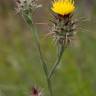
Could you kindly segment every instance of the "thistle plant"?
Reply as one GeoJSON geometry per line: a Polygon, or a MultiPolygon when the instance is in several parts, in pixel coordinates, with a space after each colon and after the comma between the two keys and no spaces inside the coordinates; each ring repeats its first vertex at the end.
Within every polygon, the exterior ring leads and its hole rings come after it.
{"type": "Polygon", "coordinates": [[[52,96],[52,89],[50,79],[48,79],[48,70],[47,65],[43,57],[43,55],[41,49],[40,43],[39,40],[40,42],[39,37],[37,32],[37,28],[34,26],[35,24],[33,21],[32,16],[33,18],[33,14],[32,14],[34,10],[42,6],[39,4],[38,6],[37,1],[38,0],[20,0],[18,1],[17,2],[17,9],[16,7],[17,13],[21,14],[21,15],[23,18],[28,27],[29,29],[30,27],[31,32],[32,30],[34,40],[35,40],[38,51],[38,53],[40,57],[40,58],[43,68],[46,78],[47,84],[48,84],[48,88],[50,93],[50,96],[52,96]]]}
{"type": "MultiPolygon", "coordinates": [[[[65,50],[70,44],[75,34],[76,24],[76,20],[73,19],[73,17],[75,9],[75,5],[74,0],[53,0],[52,3],[52,7],[50,8],[52,12],[54,19],[50,21],[52,21],[52,27],[50,33],[49,31],[50,37],[51,35],[54,40],[55,38],[57,49],[58,47],[58,54],[55,62],[52,66],[51,69],[48,69],[48,62],[47,62],[44,60],[40,44],[39,35],[38,37],[37,29],[34,22],[33,23],[33,18],[32,20],[34,10],[35,10],[42,6],[39,4],[38,6],[37,1],[38,0],[19,0],[17,3],[17,13],[20,13],[23,18],[28,26],[32,32],[34,36],[33,36],[37,46],[38,51],[40,58],[43,68],[46,78],[46,80],[50,94],[50,96],[53,96],[52,86],[51,81],[52,79],[51,78],[54,74],[58,65],[59,65],[62,58],[63,54],[65,50]]],[[[35,96],[42,96],[37,94],[39,93],[34,89],[33,90],[33,94],[36,94],[34,95],[33,96],[37,95],[35,96]],[[37,93],[34,93],[35,92],[37,93]]]]}
{"type": "Polygon", "coordinates": [[[35,10],[41,7],[42,5],[41,4],[37,4],[37,1],[39,0],[17,0],[16,4],[17,2],[17,8],[16,9],[18,15],[18,13],[22,15],[23,19],[29,24],[32,24],[32,20],[33,22],[32,17],[32,16],[35,10]]]}
{"type": "Polygon", "coordinates": [[[54,13],[53,12],[54,16],[53,14],[54,18],[54,20],[52,20],[52,25],[53,23],[52,29],[50,33],[50,34],[55,40],[57,44],[57,46],[59,50],[56,62],[52,67],[52,68],[49,74],[49,78],[51,78],[51,77],[54,73],[58,65],[59,64],[65,49],[71,42],[75,34],[76,24],[76,20],[73,20],[72,15],[73,17],[73,12],[75,11],[75,7],[74,0],[55,0],[52,2],[52,6],[51,9],[54,13]]]}

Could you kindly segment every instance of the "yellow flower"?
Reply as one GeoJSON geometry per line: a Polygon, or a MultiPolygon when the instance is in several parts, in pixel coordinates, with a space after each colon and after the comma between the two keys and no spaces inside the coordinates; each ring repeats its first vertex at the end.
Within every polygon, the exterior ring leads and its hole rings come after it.
{"type": "Polygon", "coordinates": [[[55,11],[55,13],[65,16],[63,15],[67,15],[71,13],[75,10],[74,0],[54,0],[52,3],[52,8],[51,8],[54,13],[55,11]]]}

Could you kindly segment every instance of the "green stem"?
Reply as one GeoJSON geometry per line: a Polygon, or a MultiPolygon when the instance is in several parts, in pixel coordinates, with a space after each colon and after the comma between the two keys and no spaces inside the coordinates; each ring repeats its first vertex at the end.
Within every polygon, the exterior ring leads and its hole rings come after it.
{"type": "Polygon", "coordinates": [[[42,64],[43,68],[46,78],[48,86],[49,92],[50,92],[50,96],[53,96],[52,90],[51,81],[48,77],[48,70],[47,65],[44,60],[41,50],[40,44],[36,33],[37,33],[36,29],[35,28],[34,35],[37,46],[40,57],[42,64]]]}
{"type": "Polygon", "coordinates": [[[59,65],[64,52],[64,45],[61,45],[59,52],[59,56],[58,54],[55,64],[53,64],[52,68],[49,73],[48,77],[50,80],[53,75],[58,65],[59,65]]]}
{"type": "Polygon", "coordinates": [[[46,62],[44,60],[43,55],[41,49],[40,43],[39,40],[40,42],[39,37],[37,31],[37,30],[34,25],[31,19],[31,24],[29,24],[25,18],[24,19],[24,15],[23,18],[25,22],[28,26],[29,27],[33,34],[34,39],[36,43],[36,45],[38,49],[38,54],[39,52],[40,59],[42,63],[43,68],[46,78],[47,83],[48,85],[48,89],[50,93],[50,96],[53,96],[52,92],[52,88],[51,81],[48,77],[48,70],[46,62]]]}

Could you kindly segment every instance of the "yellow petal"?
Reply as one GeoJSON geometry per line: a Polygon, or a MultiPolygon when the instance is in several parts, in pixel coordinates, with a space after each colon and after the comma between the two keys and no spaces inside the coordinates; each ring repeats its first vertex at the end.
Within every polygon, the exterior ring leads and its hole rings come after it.
{"type": "Polygon", "coordinates": [[[66,15],[72,13],[75,9],[74,0],[54,0],[52,3],[52,8],[51,8],[53,12],[54,12],[61,15],[66,15]]]}

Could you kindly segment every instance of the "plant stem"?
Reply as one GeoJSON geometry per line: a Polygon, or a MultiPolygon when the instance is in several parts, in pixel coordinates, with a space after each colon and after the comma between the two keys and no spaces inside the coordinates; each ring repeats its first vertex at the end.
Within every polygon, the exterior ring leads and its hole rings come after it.
{"type": "Polygon", "coordinates": [[[47,80],[48,87],[50,94],[50,96],[53,96],[52,89],[51,81],[48,77],[48,70],[46,62],[44,60],[43,56],[40,45],[38,38],[36,33],[37,33],[36,29],[35,28],[34,35],[34,36],[37,46],[40,57],[42,64],[44,72],[46,77],[46,82],[47,80]]]}
{"type": "Polygon", "coordinates": [[[47,65],[43,57],[43,56],[40,45],[39,38],[36,27],[34,25],[31,19],[31,25],[29,24],[28,23],[24,17],[23,15],[23,18],[25,22],[28,26],[32,32],[33,34],[34,39],[37,47],[40,58],[43,68],[46,78],[47,83],[48,85],[48,89],[50,93],[50,96],[53,96],[52,89],[51,81],[48,77],[48,70],[47,65]]]}
{"type": "Polygon", "coordinates": [[[52,68],[49,73],[48,77],[50,80],[53,75],[58,65],[59,65],[64,52],[64,45],[61,45],[60,48],[59,53],[59,57],[58,55],[55,63],[56,64],[53,64],[52,68]]]}

